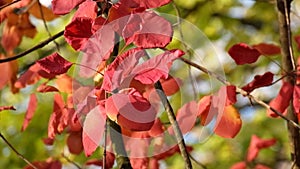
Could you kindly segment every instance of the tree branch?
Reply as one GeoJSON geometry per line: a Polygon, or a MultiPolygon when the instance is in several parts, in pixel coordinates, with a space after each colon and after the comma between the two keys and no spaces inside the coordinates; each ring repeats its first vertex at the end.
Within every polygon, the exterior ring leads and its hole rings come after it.
{"type": "Polygon", "coordinates": [[[108,118],[108,122],[107,122],[110,127],[111,127],[109,131],[110,131],[110,135],[114,149],[116,152],[116,158],[117,164],[119,169],[132,169],[132,167],[130,163],[130,161],[127,155],[124,145],[122,134],[120,126],[113,121],[108,118]]]}
{"type": "Polygon", "coordinates": [[[176,120],[176,117],[174,113],[173,109],[168,100],[167,97],[164,92],[160,82],[158,82],[160,81],[156,82],[154,86],[161,100],[166,111],[170,122],[174,131],[178,144],[181,154],[185,162],[185,165],[186,169],[192,169],[192,167],[191,160],[190,160],[188,152],[186,148],[185,141],[184,141],[182,133],[176,120]]]}
{"type": "Polygon", "coordinates": [[[7,7],[20,1],[22,0],[17,0],[12,2],[11,2],[7,4],[1,6],[0,9],[1,10],[7,7]]]}
{"type": "Polygon", "coordinates": [[[64,30],[63,30],[49,38],[43,41],[37,45],[35,46],[14,56],[3,59],[0,59],[0,63],[2,63],[12,61],[20,58],[32,52],[45,46],[52,41],[53,41],[58,38],[64,34],[64,30]]]}
{"type": "Polygon", "coordinates": [[[18,157],[24,161],[34,169],[38,169],[37,167],[28,160],[14,148],[10,142],[1,134],[3,133],[0,133],[0,136],[2,139],[13,151],[14,152],[16,153],[18,157]]]}
{"type": "MultiPolygon", "coordinates": [[[[290,8],[292,0],[277,0],[278,15],[279,29],[280,33],[280,37],[282,60],[282,68],[288,72],[292,72],[295,71],[295,63],[293,55],[292,42],[290,24],[290,8]]],[[[291,157],[294,163],[295,164],[291,167],[294,169],[299,169],[300,167],[300,137],[299,130],[293,126],[289,123],[288,124],[288,128],[291,150],[291,157]]],[[[298,119],[295,113],[293,106],[293,99],[292,97],[288,110],[287,117],[293,121],[297,124],[298,124],[298,119]]],[[[288,77],[284,79],[291,84],[295,84],[295,80],[294,77],[288,77]]]]}
{"type": "MultiPolygon", "coordinates": [[[[247,97],[252,100],[256,102],[260,105],[266,108],[266,109],[270,109],[272,111],[277,115],[288,122],[294,128],[298,130],[300,129],[300,126],[294,121],[286,117],[280,112],[271,107],[266,103],[250,94],[242,89],[236,86],[236,92],[239,93],[244,96],[247,97]]],[[[199,65],[184,58],[180,58],[180,60],[194,67],[211,76],[217,79],[224,84],[228,86],[233,84],[224,79],[222,77],[215,73],[210,71],[204,67],[199,65]]]]}

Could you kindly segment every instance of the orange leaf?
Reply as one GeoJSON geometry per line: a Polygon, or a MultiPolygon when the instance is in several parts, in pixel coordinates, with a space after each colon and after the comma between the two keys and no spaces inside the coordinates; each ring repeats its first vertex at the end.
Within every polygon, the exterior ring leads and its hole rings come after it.
{"type": "Polygon", "coordinates": [[[50,21],[58,17],[58,15],[53,14],[52,10],[49,9],[42,5],[41,6],[41,10],[40,8],[38,2],[35,3],[30,7],[29,12],[31,14],[37,18],[39,19],[43,19],[44,16],[45,21],[50,21]],[[41,15],[41,11],[43,12],[43,18],[41,15]]]}
{"type": "Polygon", "coordinates": [[[216,134],[222,137],[227,138],[233,138],[237,135],[240,130],[242,125],[242,121],[240,117],[239,113],[235,107],[231,105],[227,106],[226,106],[220,120],[217,123],[217,125],[215,129],[214,130],[216,134]]]}

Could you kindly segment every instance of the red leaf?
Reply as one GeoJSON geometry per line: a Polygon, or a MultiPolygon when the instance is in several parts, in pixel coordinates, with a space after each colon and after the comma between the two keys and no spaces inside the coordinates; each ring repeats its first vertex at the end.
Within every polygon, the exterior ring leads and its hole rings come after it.
{"type": "Polygon", "coordinates": [[[294,37],[295,40],[297,44],[298,49],[300,49],[300,35],[298,35],[294,37]]]}
{"type": "Polygon", "coordinates": [[[90,0],[85,0],[81,5],[80,3],[79,7],[75,13],[73,17],[73,19],[77,18],[78,17],[84,17],[94,19],[97,17],[97,5],[95,1],[90,0]]]}
{"type": "Polygon", "coordinates": [[[31,94],[30,97],[27,110],[25,114],[25,118],[22,126],[21,131],[24,131],[27,127],[31,120],[33,116],[35,111],[36,111],[37,105],[37,99],[35,94],[31,94]]]}
{"type": "Polygon", "coordinates": [[[122,34],[125,39],[127,44],[133,42],[136,46],[144,48],[150,48],[159,47],[164,48],[171,40],[171,39],[173,32],[172,28],[171,23],[166,20],[162,17],[155,14],[156,13],[148,12],[144,12],[142,13],[138,13],[130,16],[129,20],[124,29],[122,34]]]}
{"type": "Polygon", "coordinates": [[[294,88],[293,97],[293,103],[294,109],[297,114],[300,114],[300,86],[298,85],[297,84],[294,88]]]}
{"type": "Polygon", "coordinates": [[[127,94],[121,93],[115,94],[110,97],[106,100],[105,106],[107,115],[111,120],[116,121],[117,121],[120,126],[133,131],[146,131],[150,130],[154,123],[156,115],[156,111],[154,107],[144,98],[136,91],[132,90],[134,91],[129,91],[131,92],[127,94]]]}
{"type": "Polygon", "coordinates": [[[236,95],[236,86],[232,85],[228,86],[223,86],[219,89],[218,93],[221,95],[217,96],[225,99],[226,99],[225,106],[232,105],[236,103],[237,102],[236,95]]]}
{"type": "Polygon", "coordinates": [[[240,130],[242,125],[242,121],[240,117],[239,113],[236,108],[235,108],[231,105],[225,107],[224,111],[221,116],[220,120],[218,121],[214,130],[216,134],[222,137],[227,138],[233,138],[237,135],[240,130]]]}
{"type": "Polygon", "coordinates": [[[134,75],[134,79],[139,81],[144,84],[152,84],[156,82],[160,79],[162,78],[167,80],[168,76],[169,70],[173,61],[178,58],[184,55],[184,52],[180,50],[170,50],[172,51],[167,51],[162,54],[159,55],[150,59],[143,63],[133,68],[132,72],[130,73],[134,75]]]}
{"type": "Polygon", "coordinates": [[[230,169],[247,169],[247,167],[246,162],[240,162],[236,163],[232,166],[231,167],[230,169]]]}
{"type": "Polygon", "coordinates": [[[201,120],[201,125],[206,125],[210,123],[213,118],[213,116],[208,116],[209,114],[210,108],[211,106],[212,96],[208,95],[210,96],[205,96],[200,99],[198,105],[199,105],[198,110],[198,116],[200,116],[201,120]]]}
{"type": "Polygon", "coordinates": [[[129,50],[119,56],[110,64],[105,72],[103,81],[102,88],[107,91],[111,91],[116,89],[120,87],[122,83],[123,83],[125,87],[127,85],[128,87],[132,79],[126,80],[126,79],[131,73],[132,69],[138,64],[139,59],[143,56],[145,55],[144,50],[138,48],[134,48],[134,49],[129,50]]]}
{"type": "Polygon", "coordinates": [[[182,133],[185,134],[190,131],[193,127],[196,121],[197,117],[197,109],[198,105],[194,100],[183,105],[178,111],[176,117],[176,119],[180,128],[182,133]]]}
{"type": "Polygon", "coordinates": [[[261,55],[259,51],[254,48],[251,47],[244,43],[240,43],[231,47],[228,52],[231,57],[233,58],[236,63],[236,64],[240,65],[244,64],[248,64],[256,62],[260,55],[261,55]]]}
{"type": "Polygon", "coordinates": [[[260,44],[254,45],[252,47],[257,50],[263,55],[267,55],[265,56],[271,55],[275,55],[280,54],[281,50],[282,49],[278,46],[273,44],[261,43],[260,44]]]}
{"type": "Polygon", "coordinates": [[[52,9],[54,14],[63,15],[68,13],[78,5],[86,0],[67,0],[69,1],[63,0],[52,0],[52,9]]]}
{"type": "MultiPolygon", "coordinates": [[[[62,169],[62,165],[60,161],[56,160],[54,161],[53,159],[49,158],[48,160],[44,161],[36,161],[32,163],[36,168],[41,169],[62,169]]],[[[29,165],[28,165],[23,168],[25,169],[33,169],[33,167],[29,165]]]]}
{"type": "MultiPolygon", "coordinates": [[[[126,0],[126,3],[131,4],[132,7],[136,6],[146,8],[157,8],[161,6],[165,5],[171,2],[171,0],[153,0],[149,1],[141,0],[126,0]]],[[[123,1],[125,2],[125,0],[121,0],[120,2],[124,2],[123,1]]]]}
{"type": "Polygon", "coordinates": [[[83,149],[82,137],[82,133],[81,131],[79,132],[71,132],[67,138],[67,145],[70,152],[70,153],[75,154],[77,155],[81,153],[83,149]]]}
{"type": "MultiPolygon", "coordinates": [[[[283,84],[278,94],[269,104],[272,108],[282,113],[284,112],[289,105],[291,99],[293,95],[293,91],[294,89],[293,85],[292,85],[288,82],[283,81],[283,84]]],[[[272,117],[276,117],[279,116],[272,111],[273,110],[268,109],[267,112],[268,116],[272,117]]]]}
{"type": "Polygon", "coordinates": [[[106,116],[102,113],[104,113],[104,111],[101,106],[97,106],[88,113],[85,119],[83,126],[82,139],[84,150],[86,156],[90,156],[97,148],[98,147],[103,136],[105,126],[106,116]]]}
{"type": "Polygon", "coordinates": [[[254,169],[272,169],[266,166],[261,164],[257,164],[254,169]]]}
{"type": "Polygon", "coordinates": [[[48,125],[48,138],[53,139],[54,139],[56,134],[60,134],[58,127],[60,124],[61,116],[62,118],[63,114],[62,112],[65,105],[62,96],[59,94],[55,94],[54,96],[54,100],[53,111],[50,117],[48,125]]]}
{"type": "Polygon", "coordinates": [[[40,65],[38,64],[34,64],[24,73],[23,73],[15,83],[14,86],[17,88],[23,88],[27,85],[35,84],[38,80],[42,77],[49,79],[51,79],[55,77],[55,75],[51,74],[48,73],[41,69],[40,65]]]}
{"type": "MultiPolygon", "coordinates": [[[[163,152],[163,153],[158,154],[154,156],[153,157],[158,160],[162,160],[167,158],[175,154],[175,153],[179,153],[180,151],[179,147],[178,146],[177,144],[176,146],[175,146],[168,150],[163,152]]],[[[193,147],[189,146],[186,146],[187,151],[190,152],[193,150],[193,147]]]]}
{"type": "Polygon", "coordinates": [[[92,27],[93,19],[84,17],[76,17],[71,23],[66,26],[64,34],[66,40],[74,49],[78,51],[84,48],[86,46],[84,46],[88,40],[93,34],[92,31],[92,27]]]}
{"type": "Polygon", "coordinates": [[[245,86],[241,88],[249,93],[253,91],[254,89],[262,87],[271,85],[273,81],[273,78],[274,74],[270,72],[266,72],[265,74],[261,75],[257,75],[253,78],[255,79],[246,85],[247,86],[245,86]]]}
{"type": "MultiPolygon", "coordinates": [[[[106,161],[105,168],[109,168],[108,169],[113,167],[115,159],[115,155],[112,153],[108,151],[106,153],[106,161]]],[[[103,159],[90,159],[92,160],[88,160],[85,164],[86,165],[90,165],[103,166],[103,159]]]]}
{"type": "Polygon", "coordinates": [[[57,75],[62,74],[67,72],[70,67],[74,64],[66,60],[57,53],[54,53],[38,61],[37,62],[44,71],[50,74],[54,74],[57,75]]]}
{"type": "Polygon", "coordinates": [[[0,106],[0,112],[6,110],[17,110],[12,106],[0,106]]]}
{"type": "Polygon", "coordinates": [[[58,89],[52,86],[47,85],[44,83],[40,85],[37,89],[37,91],[42,93],[51,92],[58,92],[58,89]]]}
{"type": "Polygon", "coordinates": [[[260,150],[264,148],[267,148],[275,144],[276,142],[276,140],[274,139],[262,139],[256,136],[257,135],[252,135],[250,145],[249,145],[247,157],[247,161],[249,161],[249,162],[254,160],[257,156],[260,150]]]}

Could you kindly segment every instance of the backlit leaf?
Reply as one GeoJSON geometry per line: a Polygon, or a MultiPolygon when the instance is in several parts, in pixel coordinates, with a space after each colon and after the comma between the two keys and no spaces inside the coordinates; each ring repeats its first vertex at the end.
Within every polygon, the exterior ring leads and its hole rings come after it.
{"type": "Polygon", "coordinates": [[[24,131],[27,127],[29,124],[31,120],[34,115],[35,110],[36,112],[37,104],[37,99],[35,94],[31,94],[30,97],[27,110],[25,114],[25,116],[21,130],[22,131],[24,131]]]}
{"type": "Polygon", "coordinates": [[[192,101],[183,105],[178,111],[176,115],[176,119],[180,128],[181,132],[184,134],[188,132],[193,128],[197,118],[197,111],[198,106],[197,102],[193,101],[192,101]]]}
{"type": "Polygon", "coordinates": [[[152,84],[156,82],[161,78],[166,79],[168,78],[169,70],[174,60],[184,55],[184,52],[180,50],[170,50],[172,51],[167,51],[162,54],[159,55],[150,59],[143,63],[133,68],[132,73],[134,75],[134,79],[139,81],[144,84],[152,84]]]}
{"type": "Polygon", "coordinates": [[[85,0],[66,0],[68,1],[64,0],[52,0],[52,9],[54,13],[54,14],[63,15],[68,13],[74,8],[85,0]]]}
{"type": "Polygon", "coordinates": [[[84,151],[86,156],[90,156],[96,149],[98,147],[103,136],[105,126],[106,116],[103,116],[103,111],[104,111],[101,107],[97,106],[88,113],[85,119],[83,126],[82,137],[82,141],[84,149],[84,151]]]}
{"type": "MultiPolygon", "coordinates": [[[[284,112],[289,105],[291,99],[293,95],[293,91],[294,89],[293,85],[292,85],[288,82],[283,81],[282,87],[281,88],[277,96],[273,99],[271,101],[269,104],[272,108],[280,112],[280,113],[284,113],[284,112]]],[[[272,117],[276,117],[279,116],[272,111],[273,110],[268,109],[267,112],[268,115],[272,117]]]]}
{"type": "Polygon", "coordinates": [[[67,72],[70,67],[74,64],[66,60],[57,53],[54,53],[42,59],[37,61],[37,65],[38,63],[42,69],[46,72],[50,74],[54,74],[57,75],[62,74],[67,72]]]}
{"type": "Polygon", "coordinates": [[[216,127],[214,130],[216,134],[222,137],[227,138],[233,138],[237,135],[240,130],[242,125],[242,121],[240,117],[239,113],[235,107],[231,105],[225,107],[224,111],[221,116],[220,120],[217,122],[216,127]]]}

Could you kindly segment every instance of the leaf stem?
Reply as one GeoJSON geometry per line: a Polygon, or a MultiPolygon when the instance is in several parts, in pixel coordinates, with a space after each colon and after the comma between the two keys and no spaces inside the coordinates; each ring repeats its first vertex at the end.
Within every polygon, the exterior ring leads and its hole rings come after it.
{"type": "Polygon", "coordinates": [[[15,151],[15,155],[16,153],[18,157],[24,161],[34,169],[38,169],[37,167],[28,160],[14,148],[10,142],[3,136],[1,132],[0,131],[0,136],[5,143],[13,150],[14,153],[15,151]]]}

